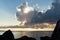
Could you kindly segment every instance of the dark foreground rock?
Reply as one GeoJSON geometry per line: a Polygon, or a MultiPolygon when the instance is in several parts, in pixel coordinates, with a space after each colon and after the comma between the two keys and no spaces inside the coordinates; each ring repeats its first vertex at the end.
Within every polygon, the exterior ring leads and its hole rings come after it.
{"type": "Polygon", "coordinates": [[[0,40],[14,40],[14,37],[11,31],[9,30],[7,31],[2,35],[0,35],[0,40]]]}
{"type": "Polygon", "coordinates": [[[35,40],[37,39],[30,37],[24,36],[22,37],[15,40],[35,40]]]}
{"type": "Polygon", "coordinates": [[[58,20],[58,21],[55,28],[51,37],[51,40],[60,40],[60,20],[58,20]]]}
{"type": "Polygon", "coordinates": [[[41,40],[60,40],[60,20],[58,20],[55,28],[51,36],[51,37],[46,36],[44,37],[40,37],[41,40]]]}

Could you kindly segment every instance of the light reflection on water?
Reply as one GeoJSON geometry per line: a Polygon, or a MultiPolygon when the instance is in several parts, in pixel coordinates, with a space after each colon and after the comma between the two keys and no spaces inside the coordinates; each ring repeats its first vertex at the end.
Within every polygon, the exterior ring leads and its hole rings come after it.
{"type": "MultiPolygon", "coordinates": [[[[13,32],[14,37],[16,38],[20,38],[20,37],[25,35],[31,37],[38,39],[40,39],[40,37],[47,36],[51,36],[52,32],[53,31],[21,31],[19,32],[13,32]]],[[[0,32],[0,36],[1,35],[5,32],[0,32]]]]}

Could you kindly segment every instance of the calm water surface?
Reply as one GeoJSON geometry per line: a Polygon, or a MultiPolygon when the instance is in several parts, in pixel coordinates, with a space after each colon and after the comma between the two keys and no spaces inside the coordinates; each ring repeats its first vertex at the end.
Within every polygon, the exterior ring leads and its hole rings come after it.
{"type": "MultiPolygon", "coordinates": [[[[52,32],[53,31],[20,31],[18,32],[12,32],[15,38],[20,38],[20,37],[25,35],[31,37],[36,38],[38,40],[41,38],[39,37],[47,36],[51,36],[52,32]]],[[[0,32],[0,36],[1,35],[5,32],[0,32]]]]}

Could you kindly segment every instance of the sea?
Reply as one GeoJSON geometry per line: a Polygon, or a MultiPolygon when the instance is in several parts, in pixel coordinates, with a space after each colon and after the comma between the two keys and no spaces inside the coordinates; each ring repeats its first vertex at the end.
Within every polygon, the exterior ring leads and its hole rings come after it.
{"type": "MultiPolygon", "coordinates": [[[[51,37],[52,33],[52,31],[16,31],[14,32],[12,31],[13,34],[15,39],[19,38],[23,36],[26,36],[36,38],[36,40],[40,40],[40,37],[48,36],[51,37]]],[[[5,32],[0,31],[0,35],[1,35],[5,32]]]]}

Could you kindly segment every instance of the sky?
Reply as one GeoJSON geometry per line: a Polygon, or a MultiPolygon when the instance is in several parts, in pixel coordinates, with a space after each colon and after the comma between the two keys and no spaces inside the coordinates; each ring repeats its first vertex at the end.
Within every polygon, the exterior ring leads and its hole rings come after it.
{"type": "Polygon", "coordinates": [[[5,25],[18,25],[19,23],[17,20],[15,14],[16,16],[16,7],[27,1],[29,4],[29,6],[33,7],[37,5],[37,3],[39,7],[43,9],[46,9],[47,11],[47,7],[52,5],[52,2],[54,1],[50,0],[37,0],[39,1],[35,0],[0,0],[0,26],[5,25]]]}

